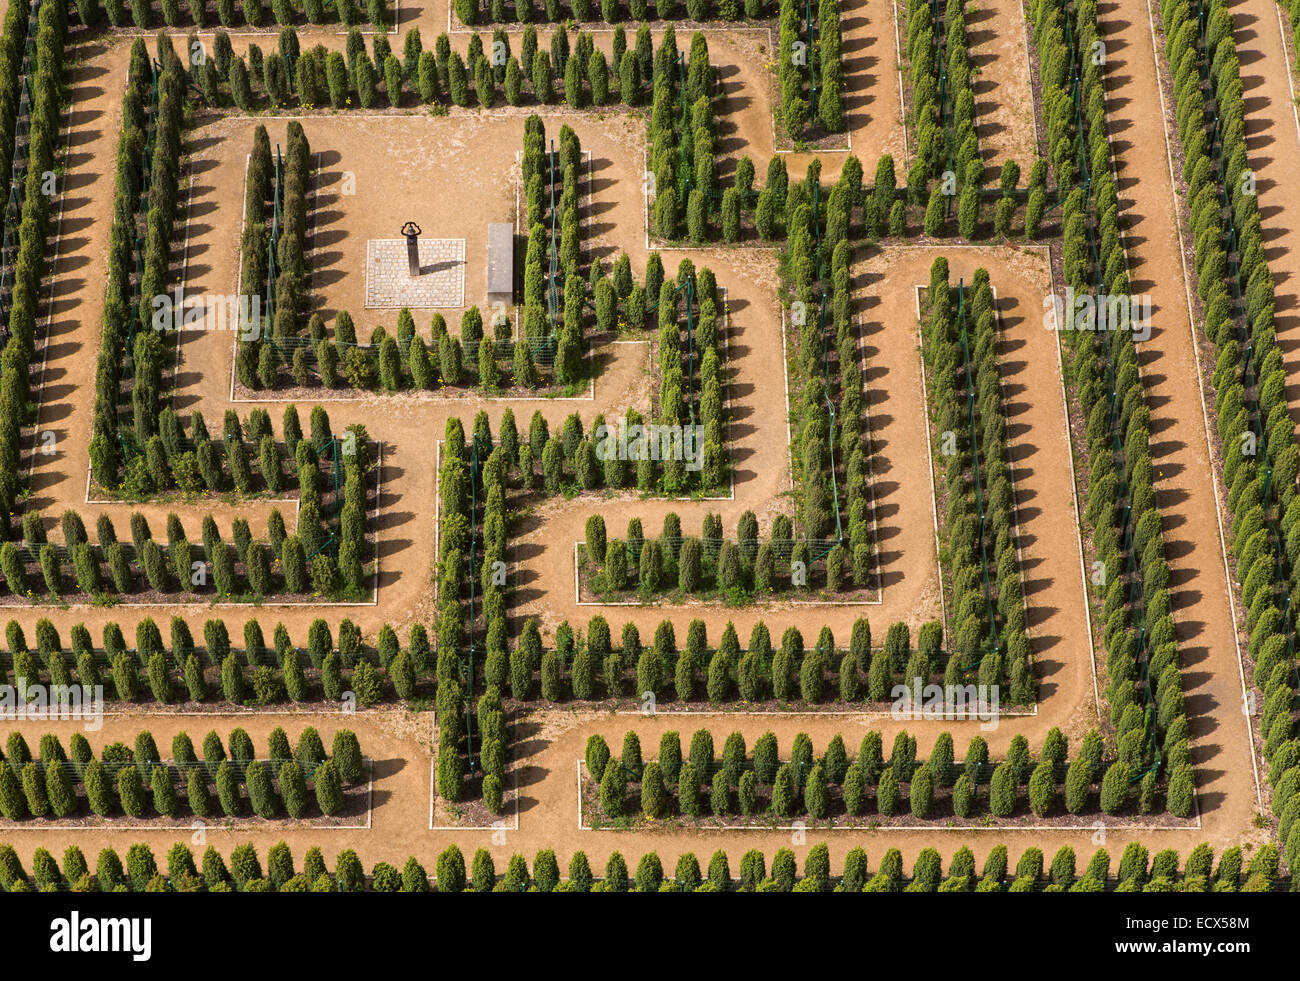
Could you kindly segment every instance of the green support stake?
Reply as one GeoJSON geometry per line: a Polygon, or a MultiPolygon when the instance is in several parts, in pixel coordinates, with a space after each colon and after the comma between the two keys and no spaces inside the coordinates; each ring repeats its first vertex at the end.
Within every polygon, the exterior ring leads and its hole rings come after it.
{"type": "Polygon", "coordinates": [[[469,557],[469,613],[468,628],[469,640],[465,690],[464,694],[467,747],[470,775],[476,771],[476,764],[473,743],[473,689],[475,674],[476,637],[474,629],[477,569],[477,497],[482,461],[492,447],[477,434],[472,437],[470,467],[471,508],[471,537],[469,557]]]}

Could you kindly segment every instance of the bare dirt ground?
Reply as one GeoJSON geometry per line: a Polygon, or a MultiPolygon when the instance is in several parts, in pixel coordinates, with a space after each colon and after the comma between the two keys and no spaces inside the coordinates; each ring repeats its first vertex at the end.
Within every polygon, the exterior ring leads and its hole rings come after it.
{"type": "Polygon", "coordinates": [[[976,111],[976,130],[982,154],[990,169],[999,169],[1007,159],[1015,160],[1026,179],[1036,156],[1034,108],[1026,51],[1029,26],[1020,0],[986,0],[967,9],[966,26],[971,66],[976,72],[972,85],[976,111]]]}
{"type": "MultiPolygon", "coordinates": [[[[175,729],[245,728],[262,744],[272,727],[315,724],[327,742],[338,725],[354,729],[375,765],[374,825],[369,832],[279,829],[234,833],[208,828],[206,841],[225,851],[248,839],[263,849],[283,838],[298,858],[314,843],[333,853],[355,846],[366,866],[416,855],[428,867],[447,844],[490,848],[500,868],[509,854],[553,847],[562,860],[580,848],[601,866],[610,853],[727,851],[734,869],[743,851],[829,843],[835,868],[851,846],[865,845],[874,862],[886,847],[899,847],[909,861],[924,846],[948,855],[965,843],[981,858],[995,844],[1086,852],[1103,843],[1115,856],[1128,840],[1185,851],[1201,839],[1218,848],[1257,840],[1252,758],[1240,714],[1240,686],[1199,395],[1188,382],[1196,372],[1167,164],[1148,144],[1162,118],[1147,17],[1111,2],[1100,13],[1111,56],[1108,94],[1137,291],[1153,294],[1156,331],[1141,353],[1153,416],[1158,501],[1164,511],[1199,778],[1200,830],[1145,832],[1112,828],[1055,831],[896,829],[798,834],[768,830],[616,834],[579,831],[576,765],[589,735],[599,731],[615,748],[630,727],[647,742],[665,728],[710,727],[717,745],[735,728],[752,739],[770,728],[784,748],[802,730],[820,747],[837,731],[853,747],[867,728],[914,731],[923,756],[945,728],[963,748],[980,723],[901,721],[868,715],[677,715],[647,719],[559,707],[515,721],[512,743],[519,783],[519,830],[429,831],[429,715],[392,707],[351,716],[134,714],[110,717],[101,736],[128,739],[146,725],[163,745],[175,729]]],[[[884,594],[882,605],[809,616],[807,609],[627,610],[645,630],[664,618],[704,617],[715,640],[728,618],[746,626],[761,615],[774,632],[796,622],[807,635],[824,621],[843,639],[853,618],[865,612],[876,625],[934,618],[940,606],[912,287],[926,281],[933,256],[948,255],[954,279],[985,265],[997,290],[1004,331],[1001,355],[1033,645],[1043,685],[1037,713],[984,733],[996,758],[1018,732],[1036,748],[1054,725],[1076,738],[1096,720],[1055,339],[1041,324],[1041,300],[1052,287],[1040,253],[1016,248],[963,249],[942,245],[869,251],[854,268],[866,353],[884,594]]],[[[511,545],[520,570],[511,614],[584,622],[595,608],[572,606],[572,546],[588,513],[599,508],[612,529],[635,513],[652,529],[672,509],[692,528],[703,510],[720,510],[728,529],[750,507],[766,530],[789,485],[780,319],[774,259],[767,250],[693,250],[694,263],[711,266],[729,295],[734,500],[709,504],[596,498],[552,501],[525,518],[511,545]]],[[[84,503],[87,443],[112,187],[103,163],[113,160],[128,42],[97,39],[78,51],[69,166],[40,426],[57,431],[56,455],[34,457],[34,500],[51,521],[67,506],[98,514],[84,503]]],[[[265,625],[281,619],[301,644],[312,617],[350,615],[372,639],[380,624],[431,619],[435,445],[447,417],[486,409],[495,427],[506,404],[471,398],[446,403],[380,396],[329,405],[334,428],[361,421],[385,444],[382,576],[378,606],[323,611],[266,604],[259,612],[265,625]]],[[[358,186],[359,201],[329,201],[338,277],[323,286],[325,304],[361,313],[347,259],[417,206],[475,233],[489,215],[458,216],[457,194],[496,209],[521,138],[522,119],[498,120],[495,111],[389,121],[425,152],[407,151],[425,190],[410,196],[398,180],[358,186]]],[[[547,131],[570,117],[593,161],[595,184],[590,244],[604,259],[626,248],[639,275],[645,261],[640,140],[636,124],[550,110],[547,131]]],[[[243,119],[200,128],[190,273],[208,291],[234,281],[243,167],[251,122],[243,119]]],[[[903,158],[891,10],[859,4],[845,19],[845,55],[854,150],[867,168],[886,149],[903,158]]],[[[759,165],[771,151],[770,107],[750,80],[765,68],[751,58],[729,65],[725,53],[740,35],[710,35],[710,53],[736,106],[725,152],[750,152],[759,165]]],[[[329,154],[326,173],[381,174],[400,140],[369,119],[320,115],[305,122],[313,148],[329,154]]],[[[594,401],[522,403],[515,416],[539,406],[554,428],[576,406],[585,422],[612,406],[645,404],[645,349],[628,345],[597,380],[594,401]]],[[[229,336],[220,344],[186,345],[179,397],[201,405],[211,421],[229,402],[229,336]]],[[[178,838],[174,832],[14,832],[5,834],[26,862],[35,847],[77,843],[87,852],[144,839],[160,854],[178,838]]],[[[30,636],[36,617],[48,614],[64,633],[73,622],[134,621],[121,611],[40,609],[17,615],[30,636]]],[[[419,24],[427,46],[448,25],[445,3],[404,8],[398,32],[419,24]]],[[[198,605],[159,608],[185,616],[196,630],[212,611],[198,605]]],[[[219,512],[219,523],[266,506],[241,503],[219,512]]],[[[466,299],[483,274],[470,247],[466,299]]],[[[19,725],[30,740],[69,723],[19,725]]],[[[207,505],[175,508],[195,530],[207,505]]],[[[337,47],[343,39],[326,27],[309,38],[337,47]]],[[[824,157],[828,177],[844,155],[824,157]]],[[[120,528],[131,508],[113,505],[120,528]]],[[[160,523],[166,508],[143,508],[160,523]]]]}
{"type": "Polygon", "coordinates": [[[1176,621],[1198,781],[1198,798],[1206,819],[1207,841],[1258,839],[1252,824],[1257,805],[1255,769],[1242,703],[1241,667],[1233,629],[1234,611],[1220,537],[1217,479],[1209,453],[1202,399],[1212,396],[1197,380],[1197,353],[1188,310],[1189,295],[1180,248],[1190,257],[1191,242],[1181,241],[1168,159],[1152,149],[1149,134],[1160,128],[1174,133],[1172,107],[1161,90],[1148,13],[1105,2],[1099,8],[1099,20],[1108,48],[1107,104],[1122,210],[1129,222],[1125,233],[1134,293],[1149,293],[1152,301],[1152,337],[1140,345],[1139,358],[1152,418],[1152,447],[1157,503],[1165,517],[1166,554],[1171,568],[1172,604],[1176,621]]]}

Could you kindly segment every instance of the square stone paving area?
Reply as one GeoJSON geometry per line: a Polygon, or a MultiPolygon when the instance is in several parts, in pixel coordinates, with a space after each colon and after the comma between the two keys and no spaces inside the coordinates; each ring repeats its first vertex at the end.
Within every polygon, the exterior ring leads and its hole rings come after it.
{"type": "Polygon", "coordinates": [[[443,307],[456,308],[463,306],[465,261],[465,240],[421,238],[419,242],[420,276],[412,278],[409,274],[406,239],[368,240],[367,254],[365,308],[430,308],[443,307]]]}

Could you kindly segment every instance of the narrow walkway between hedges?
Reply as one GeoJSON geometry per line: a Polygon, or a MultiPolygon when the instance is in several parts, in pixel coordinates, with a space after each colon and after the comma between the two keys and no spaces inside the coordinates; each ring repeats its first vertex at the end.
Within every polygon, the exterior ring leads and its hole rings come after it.
{"type": "Polygon", "coordinates": [[[1189,325],[1187,285],[1179,248],[1191,249],[1191,242],[1181,241],[1168,159],[1151,135],[1161,127],[1175,139],[1177,131],[1153,56],[1152,28],[1145,8],[1111,2],[1099,5],[1099,21],[1107,47],[1107,108],[1134,293],[1151,295],[1152,337],[1137,346],[1151,414],[1151,450],[1157,503],[1163,514],[1167,556],[1171,570],[1172,606],[1177,628],[1199,798],[1209,842],[1217,847],[1250,839],[1257,800],[1252,752],[1243,707],[1242,684],[1218,521],[1217,462],[1210,458],[1201,396],[1212,399],[1207,382],[1202,392],[1198,377],[1196,342],[1189,325]]]}

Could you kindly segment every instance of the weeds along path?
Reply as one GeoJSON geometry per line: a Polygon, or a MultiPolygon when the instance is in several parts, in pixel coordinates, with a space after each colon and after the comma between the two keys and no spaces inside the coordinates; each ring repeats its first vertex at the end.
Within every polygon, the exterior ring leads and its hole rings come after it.
{"type": "Polygon", "coordinates": [[[1294,419],[1300,412],[1300,287],[1300,198],[1296,191],[1294,170],[1296,154],[1300,149],[1300,132],[1297,128],[1293,83],[1296,64],[1279,29],[1291,30],[1285,13],[1273,0],[1239,0],[1231,5],[1247,115],[1245,124],[1248,159],[1255,174],[1268,261],[1274,273],[1277,335],[1288,375],[1287,398],[1294,419]]]}
{"type": "Polygon", "coordinates": [[[1197,348],[1188,313],[1188,289],[1180,248],[1190,252],[1191,244],[1180,237],[1178,204],[1167,155],[1151,145],[1151,132],[1177,133],[1154,54],[1148,9],[1105,3],[1099,6],[1099,20],[1107,48],[1107,108],[1134,293],[1151,295],[1152,337],[1139,345],[1139,357],[1151,413],[1152,455],[1157,503],[1163,514],[1174,611],[1191,729],[1200,805],[1211,843],[1250,839],[1257,798],[1252,752],[1243,711],[1243,693],[1228,579],[1222,549],[1216,492],[1216,462],[1210,457],[1202,399],[1213,397],[1198,377],[1197,348]]]}

